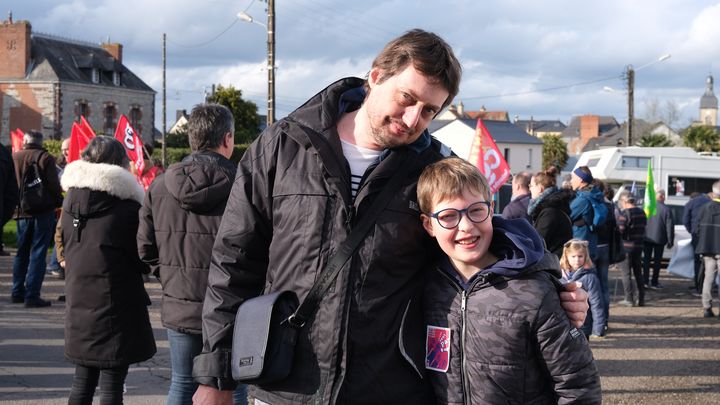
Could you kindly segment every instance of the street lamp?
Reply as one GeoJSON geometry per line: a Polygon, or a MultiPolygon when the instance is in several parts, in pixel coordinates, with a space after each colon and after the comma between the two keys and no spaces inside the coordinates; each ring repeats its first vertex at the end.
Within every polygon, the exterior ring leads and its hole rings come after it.
{"type": "Polygon", "coordinates": [[[255,20],[245,12],[239,12],[237,16],[240,20],[261,25],[267,30],[267,82],[268,86],[267,111],[267,126],[270,126],[275,120],[275,36],[274,27],[275,23],[274,4],[274,0],[268,0],[268,21],[267,25],[255,20]]]}
{"type": "Polygon", "coordinates": [[[634,111],[634,91],[635,71],[645,68],[656,63],[664,61],[670,58],[671,54],[666,54],[653,61],[634,69],[632,65],[627,65],[623,78],[627,80],[628,96],[628,123],[626,137],[626,146],[632,146],[634,111]]]}

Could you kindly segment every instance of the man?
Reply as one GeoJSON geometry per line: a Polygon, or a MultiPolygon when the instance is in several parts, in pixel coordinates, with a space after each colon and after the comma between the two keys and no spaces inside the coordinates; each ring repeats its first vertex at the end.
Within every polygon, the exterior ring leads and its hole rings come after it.
{"type": "MultiPolygon", "coordinates": [[[[41,299],[40,292],[45,275],[47,250],[52,240],[56,222],[55,209],[62,205],[62,196],[54,157],[43,148],[43,134],[37,131],[30,131],[24,134],[23,143],[23,149],[13,154],[13,158],[16,170],[16,180],[21,190],[25,173],[36,163],[39,170],[38,174],[43,191],[42,200],[32,209],[26,212],[20,203],[17,212],[17,254],[14,260],[13,273],[12,303],[25,303],[25,307],[29,308],[50,306],[51,302],[41,299]]],[[[22,203],[22,194],[19,199],[22,203]]]]}
{"type": "MultiPolygon", "coordinates": [[[[54,243],[50,263],[47,270],[47,274],[49,274],[60,279],[64,279],[65,275],[64,267],[60,263],[58,259],[58,244],[54,243]]],[[[70,138],[66,138],[61,143],[61,155],[57,160],[56,164],[57,168],[58,176],[60,179],[67,163],[67,159],[69,152],[70,138]]],[[[62,300],[64,296],[61,296],[60,300],[62,300]]]]}
{"type": "MultiPolygon", "coordinates": [[[[409,175],[320,303],[315,318],[310,319],[297,336],[295,360],[288,378],[270,386],[250,388],[257,404],[310,403],[402,403],[427,404],[435,402],[424,374],[425,334],[419,300],[425,269],[435,251],[422,226],[415,191],[417,180],[424,167],[442,158],[442,145],[430,137],[426,126],[458,93],[461,68],[450,47],[438,35],[415,29],[390,42],[374,61],[367,79],[345,78],[331,85],[286,118],[268,128],[247,151],[239,165],[236,180],[214,245],[203,312],[204,351],[196,358],[193,373],[201,384],[193,399],[200,404],[228,403],[233,385],[229,369],[231,338],[236,310],[244,300],[266,292],[293,290],[302,300],[331,255],[361,220],[390,177],[402,166],[411,169],[409,175]],[[350,178],[360,178],[359,184],[353,184],[350,178]]],[[[587,311],[587,304],[574,302],[573,322],[579,322],[578,312],[587,311]]]]}
{"type": "MultiPolygon", "coordinates": [[[[699,213],[702,207],[711,201],[711,199],[706,193],[693,193],[690,200],[685,205],[683,213],[683,222],[684,226],[691,236],[691,243],[694,250],[697,248],[697,229],[699,213]]],[[[693,286],[694,288],[693,295],[699,296],[703,285],[704,272],[702,271],[703,261],[700,255],[694,254],[694,275],[693,286]]]]}
{"type": "Polygon", "coordinates": [[[666,245],[669,250],[674,245],[674,224],[670,210],[664,203],[666,194],[662,188],[656,191],[656,215],[651,216],[647,220],[643,257],[644,258],[643,273],[643,277],[644,285],[651,289],[660,289],[664,287],[658,282],[663,251],[666,245]],[[651,261],[653,266],[652,278],[650,278],[649,270],[651,261]]]}
{"type": "MultiPolygon", "coordinates": [[[[181,162],[171,166],[151,184],[141,209],[138,233],[138,249],[141,259],[149,264],[162,285],[163,293],[161,321],[167,330],[172,370],[168,404],[189,404],[197,387],[192,377],[192,360],[202,349],[201,316],[212,247],[237,169],[230,159],[234,145],[234,117],[229,109],[219,104],[200,104],[193,109],[188,121],[188,137],[192,153],[181,162]]],[[[235,404],[245,404],[247,395],[243,385],[237,391],[235,404]]]]}
{"type": "MultiPolygon", "coordinates": [[[[11,219],[18,202],[18,188],[12,156],[5,146],[0,145],[0,229],[11,219]]],[[[0,242],[0,256],[6,256],[10,254],[5,252],[0,242]]]]}
{"type": "Polygon", "coordinates": [[[619,205],[622,210],[616,213],[616,220],[618,229],[622,237],[627,256],[625,260],[619,263],[618,267],[621,273],[625,299],[618,304],[625,306],[636,306],[634,290],[632,283],[632,278],[634,276],[637,293],[637,306],[644,306],[645,302],[645,298],[644,283],[642,279],[642,267],[641,260],[647,220],[644,211],[635,205],[635,198],[631,193],[624,191],[619,198],[619,205]]]}
{"type": "Polygon", "coordinates": [[[712,290],[720,264],[720,180],[713,184],[712,189],[712,197],[711,201],[703,206],[698,215],[697,240],[697,246],[694,253],[701,255],[704,262],[704,277],[701,300],[704,310],[703,317],[713,317],[715,316],[712,310],[712,290]]]}
{"type": "Polygon", "coordinates": [[[512,180],[512,195],[510,203],[502,210],[502,216],[506,219],[524,218],[529,221],[528,208],[531,195],[529,187],[531,178],[530,172],[520,172],[515,175],[512,180]]]}

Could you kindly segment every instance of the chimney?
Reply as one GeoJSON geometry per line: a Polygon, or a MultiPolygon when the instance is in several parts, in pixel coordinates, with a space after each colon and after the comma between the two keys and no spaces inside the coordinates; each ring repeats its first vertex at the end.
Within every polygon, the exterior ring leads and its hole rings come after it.
{"type": "Polygon", "coordinates": [[[122,44],[118,43],[103,43],[102,42],[101,47],[109,53],[120,63],[122,63],[122,44]]]}
{"type": "Polygon", "coordinates": [[[582,148],[589,142],[591,138],[597,138],[599,135],[599,116],[587,114],[580,117],[580,137],[579,141],[582,146],[580,147],[582,148]]]}
{"type": "Polygon", "coordinates": [[[26,77],[28,67],[30,63],[31,49],[31,24],[26,21],[13,22],[11,15],[9,19],[0,24],[0,65],[0,78],[13,79],[21,79],[26,77]]]}

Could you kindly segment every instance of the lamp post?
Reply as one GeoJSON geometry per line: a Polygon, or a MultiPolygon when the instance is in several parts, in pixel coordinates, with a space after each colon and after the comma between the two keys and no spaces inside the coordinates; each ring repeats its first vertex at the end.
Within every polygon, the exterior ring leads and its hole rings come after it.
{"type": "Polygon", "coordinates": [[[267,126],[270,126],[275,120],[275,32],[274,27],[275,23],[274,0],[268,0],[268,20],[267,25],[255,20],[245,12],[240,12],[236,15],[240,19],[247,22],[255,23],[264,27],[267,32],[267,83],[268,87],[267,106],[267,126]]]}
{"type": "Polygon", "coordinates": [[[639,70],[659,62],[665,61],[672,56],[669,54],[665,54],[657,59],[635,69],[632,65],[627,65],[624,77],[627,81],[628,109],[628,123],[626,135],[626,146],[632,146],[633,134],[634,108],[634,97],[635,75],[635,71],[639,70]]]}

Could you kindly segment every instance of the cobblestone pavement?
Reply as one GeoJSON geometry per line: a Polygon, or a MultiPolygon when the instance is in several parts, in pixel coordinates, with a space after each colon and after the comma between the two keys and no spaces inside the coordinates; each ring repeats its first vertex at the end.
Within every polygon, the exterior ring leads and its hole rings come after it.
{"type": "MultiPolygon", "coordinates": [[[[604,404],[720,404],[720,318],[702,318],[700,299],[691,295],[688,287],[690,281],[672,276],[663,271],[660,279],[666,289],[648,291],[647,306],[626,308],[615,305],[622,289],[617,272],[611,270],[611,287],[616,293],[612,306],[608,338],[601,341],[592,341],[591,345],[602,377],[604,404]]],[[[0,257],[0,404],[66,404],[74,369],[63,357],[63,325],[64,303],[56,301],[63,289],[63,281],[48,276],[43,286],[43,298],[54,300],[51,308],[25,309],[22,305],[9,303],[12,274],[12,257],[0,257]]],[[[129,404],[164,404],[170,375],[167,338],[159,320],[160,285],[152,281],[145,284],[153,302],[150,313],[159,352],[152,360],[131,366],[128,376],[125,402],[129,404]]]]}

